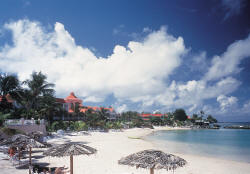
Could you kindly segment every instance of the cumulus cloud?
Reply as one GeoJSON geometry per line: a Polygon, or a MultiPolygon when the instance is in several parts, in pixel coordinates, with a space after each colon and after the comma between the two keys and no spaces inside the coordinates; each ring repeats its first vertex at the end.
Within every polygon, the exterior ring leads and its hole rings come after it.
{"type": "Polygon", "coordinates": [[[239,86],[242,83],[232,76],[240,71],[239,62],[250,55],[250,36],[243,40],[237,41],[230,45],[226,51],[220,56],[214,56],[210,65],[204,51],[192,60],[197,64],[204,64],[205,74],[199,79],[194,80],[191,75],[186,81],[177,81],[171,78],[173,74],[177,72],[184,60],[183,56],[188,54],[189,49],[185,48],[183,37],[175,37],[166,32],[166,28],[163,27],[156,31],[147,30],[147,36],[141,41],[130,41],[127,46],[117,45],[114,48],[112,54],[106,57],[97,57],[91,49],[76,44],[74,39],[61,23],[56,23],[53,29],[49,31],[46,27],[42,26],[39,22],[26,20],[20,20],[15,22],[11,22],[4,25],[4,29],[13,32],[12,44],[6,44],[0,48],[0,69],[5,72],[17,73],[21,80],[27,79],[33,71],[41,71],[47,74],[49,82],[56,83],[57,96],[66,96],[69,92],[74,91],[80,97],[84,98],[83,102],[103,102],[110,96],[114,96],[114,102],[113,106],[120,112],[131,109],[131,105],[136,111],[152,111],[157,109],[161,111],[169,111],[182,106],[190,112],[193,112],[202,108],[205,101],[209,99],[213,99],[219,102],[221,107],[226,109],[233,101],[238,102],[235,98],[226,97],[236,90],[239,86]]]}
{"type": "Polygon", "coordinates": [[[238,99],[236,97],[232,96],[228,97],[224,95],[219,95],[217,98],[217,102],[219,102],[221,110],[224,111],[226,111],[229,107],[230,109],[233,105],[237,104],[238,99]]]}
{"type": "Polygon", "coordinates": [[[205,100],[215,98],[220,95],[222,94],[226,95],[231,93],[236,90],[241,83],[237,80],[231,77],[227,77],[229,78],[222,79],[217,82],[213,84],[210,84],[203,80],[195,81],[197,80],[192,80],[188,81],[185,83],[172,81],[172,82],[165,90],[165,91],[155,96],[152,96],[148,98],[145,97],[141,100],[145,103],[148,103],[147,107],[152,104],[155,103],[161,106],[163,106],[164,110],[168,110],[172,108],[176,108],[181,107],[188,108],[189,112],[194,111],[201,109],[203,105],[205,100]]]}
{"type": "Polygon", "coordinates": [[[41,71],[48,74],[48,80],[56,84],[56,91],[60,94],[66,94],[70,91],[75,91],[79,96],[86,97],[88,101],[100,101],[108,95],[113,94],[117,99],[124,100],[138,101],[146,95],[153,95],[161,92],[165,86],[164,81],[181,63],[181,57],[186,51],[182,37],[176,38],[168,34],[164,28],[150,33],[146,36],[142,42],[130,41],[127,46],[116,45],[111,55],[104,58],[95,56],[93,52],[89,49],[76,45],[74,40],[61,23],[56,23],[53,31],[48,31],[37,22],[26,20],[20,20],[18,21],[5,24],[4,28],[12,31],[13,37],[13,45],[6,45],[1,49],[0,54],[1,61],[0,68],[7,72],[16,72],[22,80],[28,78],[32,71],[41,71]]]}
{"type": "Polygon", "coordinates": [[[201,72],[206,72],[208,67],[208,62],[207,55],[205,51],[203,51],[198,54],[194,55],[188,65],[191,69],[193,71],[197,70],[201,72]]]}
{"type": "Polygon", "coordinates": [[[240,62],[245,58],[249,58],[250,54],[250,34],[246,39],[237,41],[230,45],[227,49],[225,53],[224,53],[220,56],[214,56],[212,60],[212,64],[205,76],[205,80],[215,80],[234,74],[240,72],[241,69],[239,67],[240,62]]]}
{"type": "Polygon", "coordinates": [[[121,104],[123,105],[118,105],[116,109],[116,111],[120,113],[124,112],[128,110],[128,108],[126,104],[121,104]]]}

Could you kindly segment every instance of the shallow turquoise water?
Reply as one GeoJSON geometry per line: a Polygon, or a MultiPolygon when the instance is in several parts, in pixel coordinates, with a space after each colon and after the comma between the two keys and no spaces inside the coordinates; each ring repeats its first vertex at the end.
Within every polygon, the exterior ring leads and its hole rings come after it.
{"type": "Polygon", "coordinates": [[[146,137],[147,139],[156,143],[170,152],[175,153],[182,153],[199,155],[203,155],[222,158],[232,160],[250,162],[250,130],[237,130],[231,129],[209,130],[205,129],[203,130],[181,130],[163,131],[159,131],[146,137]]]}

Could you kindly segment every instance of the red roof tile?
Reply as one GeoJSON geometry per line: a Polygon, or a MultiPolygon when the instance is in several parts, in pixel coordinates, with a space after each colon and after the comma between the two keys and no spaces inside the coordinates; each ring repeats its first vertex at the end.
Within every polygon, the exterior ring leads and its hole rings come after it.
{"type": "MultiPolygon", "coordinates": [[[[10,94],[8,94],[5,96],[7,100],[7,102],[12,103],[15,101],[11,98],[10,94]]],[[[0,96],[0,101],[2,101],[3,97],[4,96],[0,96]]]]}
{"type": "Polygon", "coordinates": [[[56,102],[61,103],[65,103],[65,100],[62,98],[56,98],[56,102]]]}
{"type": "Polygon", "coordinates": [[[66,103],[73,103],[71,102],[75,103],[76,103],[76,102],[81,104],[82,102],[82,100],[77,98],[73,92],[71,92],[69,96],[65,98],[66,103]]]}

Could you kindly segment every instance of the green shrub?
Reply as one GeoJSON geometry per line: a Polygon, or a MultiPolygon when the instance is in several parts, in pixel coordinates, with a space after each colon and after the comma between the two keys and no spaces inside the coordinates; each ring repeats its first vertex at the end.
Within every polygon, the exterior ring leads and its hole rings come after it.
{"type": "Polygon", "coordinates": [[[24,132],[16,129],[12,129],[7,127],[3,127],[2,129],[1,127],[1,131],[7,135],[12,136],[16,134],[24,134],[24,132]]]}
{"type": "Polygon", "coordinates": [[[121,129],[123,127],[121,123],[122,122],[117,121],[113,123],[113,129],[121,129]]]}
{"type": "Polygon", "coordinates": [[[67,123],[62,121],[54,121],[51,125],[49,129],[51,131],[56,131],[60,129],[66,130],[67,128],[67,123]]]}

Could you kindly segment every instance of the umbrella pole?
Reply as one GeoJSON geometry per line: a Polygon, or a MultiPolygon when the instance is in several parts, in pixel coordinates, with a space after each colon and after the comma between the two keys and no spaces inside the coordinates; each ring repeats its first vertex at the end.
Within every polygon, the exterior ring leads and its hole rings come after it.
{"type": "Polygon", "coordinates": [[[154,174],[154,168],[150,168],[150,174],[154,174]]]}
{"type": "Polygon", "coordinates": [[[31,145],[29,148],[29,174],[31,174],[31,145]]]}
{"type": "Polygon", "coordinates": [[[31,165],[31,153],[32,149],[33,148],[29,147],[29,165],[31,165]]]}
{"type": "Polygon", "coordinates": [[[21,154],[19,153],[21,153],[20,148],[19,146],[18,148],[18,160],[20,161],[21,154]]]}
{"type": "Polygon", "coordinates": [[[70,155],[70,174],[73,174],[73,155],[70,155]]]}

